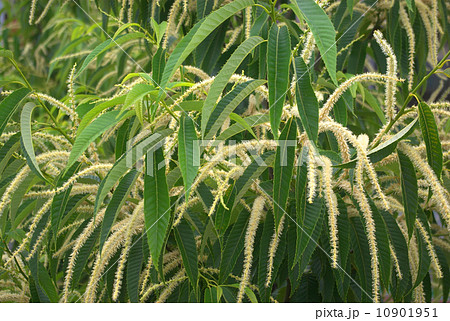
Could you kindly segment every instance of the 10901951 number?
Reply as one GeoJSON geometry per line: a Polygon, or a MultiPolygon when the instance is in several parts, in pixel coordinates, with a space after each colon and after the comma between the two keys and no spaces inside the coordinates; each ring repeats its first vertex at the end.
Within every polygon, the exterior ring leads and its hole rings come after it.
{"type": "Polygon", "coordinates": [[[383,318],[396,317],[401,317],[418,318],[425,317],[425,318],[429,317],[438,318],[437,312],[437,308],[392,308],[386,307],[388,308],[377,308],[377,317],[383,318]]]}

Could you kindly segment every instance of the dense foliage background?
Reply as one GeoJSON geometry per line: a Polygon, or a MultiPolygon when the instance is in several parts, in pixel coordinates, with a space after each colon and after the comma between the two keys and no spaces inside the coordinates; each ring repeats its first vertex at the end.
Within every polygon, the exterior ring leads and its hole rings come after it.
{"type": "Polygon", "coordinates": [[[0,1],[0,257],[0,302],[447,302],[450,286],[450,180],[449,61],[450,2],[443,0],[350,0],[332,1],[174,0],[18,1],[0,1]]]}

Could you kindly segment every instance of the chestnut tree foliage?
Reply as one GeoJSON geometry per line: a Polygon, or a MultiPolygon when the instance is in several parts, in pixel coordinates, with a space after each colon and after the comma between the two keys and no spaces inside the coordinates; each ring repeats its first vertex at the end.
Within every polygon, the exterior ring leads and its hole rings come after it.
{"type": "Polygon", "coordinates": [[[0,302],[446,302],[450,287],[450,119],[449,53],[450,2],[445,0],[233,0],[65,0],[4,1],[0,17],[0,302]]]}

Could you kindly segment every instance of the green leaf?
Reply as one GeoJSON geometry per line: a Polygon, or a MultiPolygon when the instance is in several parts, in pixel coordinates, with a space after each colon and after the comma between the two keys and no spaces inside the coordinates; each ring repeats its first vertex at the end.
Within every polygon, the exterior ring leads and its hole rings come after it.
{"type": "Polygon", "coordinates": [[[116,161],[111,169],[100,184],[94,206],[94,215],[97,213],[107,194],[110,190],[120,179],[127,171],[135,165],[137,161],[141,159],[148,151],[153,149],[160,144],[161,144],[165,137],[172,133],[172,130],[168,129],[164,129],[156,132],[150,136],[143,139],[130,148],[116,161]]]}
{"type": "Polygon", "coordinates": [[[143,260],[142,241],[142,236],[138,234],[137,240],[133,244],[130,249],[127,264],[127,277],[126,279],[127,291],[130,302],[135,303],[139,303],[139,282],[141,269],[143,260]]]}
{"type": "Polygon", "coordinates": [[[166,59],[166,50],[159,47],[152,59],[152,77],[156,87],[160,83],[162,75],[164,70],[166,59]]]}
{"type": "Polygon", "coordinates": [[[208,133],[212,130],[208,130],[210,123],[215,121],[214,114],[215,109],[219,108],[219,104],[216,105],[217,101],[228,83],[229,80],[233,74],[241,64],[244,59],[253,49],[264,41],[261,37],[255,36],[256,37],[251,37],[243,42],[233,53],[226,63],[215,78],[210,88],[202,110],[202,136],[206,138],[208,133]]]}
{"type": "Polygon", "coordinates": [[[104,217],[102,222],[100,236],[99,249],[100,253],[104,244],[109,234],[111,228],[118,214],[125,202],[135,182],[138,177],[138,173],[136,170],[132,169],[121,179],[111,198],[105,211],[104,217]]]}
{"type": "Polygon", "coordinates": [[[409,238],[411,238],[414,229],[418,204],[418,187],[416,174],[414,166],[410,159],[402,152],[399,150],[397,150],[400,168],[400,173],[402,193],[403,203],[406,223],[408,231],[409,238]]]}
{"type": "Polygon", "coordinates": [[[298,241],[296,249],[296,255],[294,261],[296,263],[301,263],[300,274],[302,273],[318,244],[323,224],[324,216],[323,206],[324,202],[323,198],[317,196],[312,203],[309,203],[306,198],[306,193],[303,193],[300,203],[300,208],[297,208],[297,239],[298,241]]]}
{"type": "MultiPolygon", "coordinates": [[[[55,195],[51,207],[51,225],[54,236],[56,236],[59,228],[60,221],[66,210],[67,205],[73,185],[70,185],[67,189],[55,195]]],[[[58,180],[57,185],[59,187],[63,185],[67,180],[79,170],[80,163],[75,163],[69,168],[67,172],[62,175],[58,180]]]]}
{"type": "Polygon", "coordinates": [[[271,128],[275,138],[278,138],[278,131],[279,127],[286,94],[288,90],[289,82],[290,48],[290,36],[286,25],[279,28],[275,22],[269,31],[269,35],[267,51],[267,68],[269,97],[269,111],[271,128]]]}
{"type": "Polygon", "coordinates": [[[380,212],[383,217],[384,221],[386,225],[389,238],[392,245],[397,256],[398,261],[401,273],[402,273],[402,280],[399,280],[395,292],[396,297],[399,299],[407,292],[411,289],[411,278],[409,260],[407,243],[401,230],[396,221],[389,212],[381,210],[380,212]]]}
{"type": "Polygon", "coordinates": [[[183,62],[201,42],[219,26],[229,18],[238,12],[254,4],[253,0],[236,0],[221,7],[207,16],[204,20],[199,21],[183,39],[178,44],[170,56],[166,64],[160,85],[161,89],[158,98],[158,102],[164,93],[163,90],[178,68],[183,62]]]}
{"type": "Polygon", "coordinates": [[[238,258],[244,247],[244,242],[250,213],[246,210],[242,210],[237,219],[236,223],[232,227],[230,232],[226,240],[224,248],[221,254],[219,281],[220,283],[224,283],[233,269],[236,264],[238,258]]]}
{"type": "Polygon", "coordinates": [[[184,113],[180,119],[180,127],[178,135],[178,159],[184,184],[185,195],[185,199],[189,199],[190,189],[197,174],[200,163],[200,148],[195,129],[195,125],[192,119],[184,113]]]}
{"type": "Polygon", "coordinates": [[[336,32],[329,18],[322,8],[313,0],[297,0],[295,1],[312,33],[320,53],[330,76],[335,85],[338,85],[336,74],[336,65],[337,51],[335,39],[336,32]]]}
{"type": "Polygon", "coordinates": [[[411,11],[415,11],[414,10],[412,3],[412,0],[405,0],[406,3],[409,10],[409,11],[413,12],[411,11]]]}
{"type": "Polygon", "coordinates": [[[101,112],[110,107],[119,105],[124,103],[126,96],[127,95],[122,95],[101,103],[97,105],[85,114],[81,120],[77,130],[77,136],[81,134],[83,131],[93,119],[97,117],[101,112]]]}
{"type": "Polygon", "coordinates": [[[3,132],[8,122],[16,110],[22,100],[27,97],[30,92],[29,88],[20,88],[9,95],[0,102],[0,137],[3,132]]]}
{"type": "MultiPolygon", "coordinates": [[[[138,32],[133,32],[117,37],[116,39],[115,35],[111,40],[111,38],[98,45],[85,59],[82,65],[74,77],[77,78],[88,66],[94,59],[107,50],[114,46],[119,46],[124,43],[128,41],[145,37],[144,33],[138,32]]],[[[117,30],[116,34],[122,30],[124,26],[123,26],[117,30]]]]}
{"type": "MultiPolygon", "coordinates": [[[[217,140],[225,140],[237,134],[238,134],[247,129],[248,131],[248,127],[243,125],[239,123],[235,123],[228,128],[220,134],[217,138],[217,140]]],[[[269,115],[265,114],[261,114],[259,115],[255,115],[249,116],[243,119],[248,125],[251,129],[254,126],[260,125],[260,124],[269,122],[269,115]]]]}
{"type": "Polygon", "coordinates": [[[39,177],[46,181],[47,180],[43,175],[37,163],[32,140],[31,122],[31,118],[34,107],[35,109],[35,104],[31,102],[24,104],[20,119],[21,133],[21,141],[22,149],[24,153],[28,165],[33,172],[39,177]]]}
{"type": "MultiPolygon", "coordinates": [[[[370,159],[373,164],[392,154],[395,150],[398,142],[407,137],[413,132],[414,127],[417,123],[417,119],[415,119],[405,127],[389,139],[388,140],[369,151],[367,155],[370,159]]],[[[349,162],[340,164],[334,167],[349,168],[354,168],[356,164],[356,159],[349,162]]]]}
{"type": "Polygon", "coordinates": [[[297,143],[296,139],[297,135],[297,129],[295,120],[291,117],[285,125],[281,134],[277,148],[274,168],[273,189],[275,229],[278,230],[280,220],[286,211],[287,200],[288,198],[295,160],[295,151],[297,143]]]}
{"type": "Polygon", "coordinates": [[[419,257],[419,261],[417,275],[415,283],[413,287],[414,288],[418,286],[423,280],[429,271],[431,265],[431,261],[430,257],[428,253],[426,242],[424,240],[422,235],[416,227],[416,236],[419,257]]]}
{"type": "Polygon", "coordinates": [[[301,122],[303,127],[307,134],[310,141],[317,143],[319,123],[319,109],[318,102],[311,84],[310,74],[306,65],[301,57],[296,57],[295,60],[296,93],[296,100],[301,122]]]}
{"type": "Polygon", "coordinates": [[[170,208],[170,201],[165,172],[165,167],[163,151],[161,148],[157,148],[152,154],[146,156],[146,173],[144,179],[144,208],[145,226],[150,253],[155,267],[159,270],[159,264],[162,250],[165,242],[166,234],[168,231],[171,213],[170,208]]]}
{"type": "MultiPolygon", "coordinates": [[[[237,85],[233,90],[220,100],[216,107],[212,112],[210,117],[208,123],[205,128],[204,137],[206,139],[212,139],[217,132],[223,124],[226,119],[245,98],[249,95],[257,88],[265,83],[265,80],[252,80],[237,85]]],[[[202,119],[202,124],[204,123],[202,119]]]]}
{"type": "Polygon", "coordinates": [[[380,213],[373,200],[369,198],[370,207],[371,207],[373,215],[373,219],[375,224],[375,236],[377,245],[379,261],[379,269],[381,280],[385,288],[389,288],[389,284],[391,269],[391,262],[390,255],[389,242],[388,235],[386,231],[386,225],[383,218],[380,213]]]}
{"type": "MultiPolygon", "coordinates": [[[[10,159],[14,152],[16,152],[20,145],[20,143],[21,133],[19,132],[10,137],[8,141],[4,143],[4,144],[0,149],[0,173],[4,173],[3,172],[4,168],[7,166],[10,159]]],[[[0,174],[0,177],[3,179],[2,174],[0,174]]]]}
{"type": "Polygon", "coordinates": [[[443,249],[442,250],[439,246],[435,246],[435,250],[438,257],[439,262],[441,265],[443,276],[441,284],[442,284],[442,302],[447,302],[450,288],[450,269],[449,267],[447,258],[443,249]]]}
{"type": "Polygon", "coordinates": [[[193,232],[190,226],[185,219],[182,219],[175,229],[175,235],[176,241],[182,257],[184,267],[193,288],[196,289],[198,284],[198,259],[197,254],[196,243],[193,232]]]}
{"type": "Polygon", "coordinates": [[[204,292],[204,303],[219,303],[223,293],[222,288],[219,286],[214,286],[210,287],[207,287],[204,292]]]}
{"type": "Polygon", "coordinates": [[[427,154],[427,159],[429,164],[434,171],[437,177],[440,178],[442,170],[443,162],[443,156],[441,144],[437,127],[434,116],[429,106],[426,103],[422,102],[418,104],[419,121],[423,137],[425,142],[427,154]]]}
{"type": "Polygon", "coordinates": [[[157,45],[159,45],[163,37],[167,27],[167,23],[168,22],[164,21],[159,24],[157,23],[153,17],[151,17],[151,25],[156,35],[157,45]]]}
{"type": "Polygon", "coordinates": [[[358,279],[356,280],[362,289],[357,289],[361,291],[360,294],[360,300],[363,302],[372,302],[372,284],[371,263],[371,259],[369,249],[368,241],[365,232],[364,226],[361,217],[352,217],[350,219],[352,230],[351,236],[352,240],[354,259],[354,264],[358,275],[358,279]]]}
{"type": "Polygon", "coordinates": [[[235,113],[231,113],[229,116],[231,120],[235,121],[237,123],[241,124],[246,130],[250,132],[252,136],[256,139],[258,139],[252,128],[242,117],[235,113]]]}
{"type": "Polygon", "coordinates": [[[236,207],[240,200],[247,192],[251,185],[254,184],[256,179],[272,164],[276,154],[272,151],[267,151],[261,155],[257,155],[250,165],[245,170],[236,182],[230,192],[224,197],[228,210],[221,206],[217,209],[215,220],[216,227],[219,231],[220,234],[226,230],[230,219],[230,215],[236,207]]]}
{"type": "Polygon", "coordinates": [[[139,83],[141,84],[136,84],[128,93],[125,100],[124,104],[122,108],[122,111],[139,101],[143,99],[143,97],[155,90],[155,88],[151,85],[143,83],[139,83]]]}
{"type": "Polygon", "coordinates": [[[110,111],[100,116],[87,126],[79,136],[77,136],[71,151],[68,162],[66,167],[68,168],[72,166],[85,151],[93,141],[99,137],[103,133],[117,123],[120,120],[116,117],[119,115],[119,111],[110,111]]]}

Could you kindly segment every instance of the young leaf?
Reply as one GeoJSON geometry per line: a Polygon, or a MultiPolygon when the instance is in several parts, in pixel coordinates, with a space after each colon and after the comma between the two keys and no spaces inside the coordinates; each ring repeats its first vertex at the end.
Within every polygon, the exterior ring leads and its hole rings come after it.
{"type": "Polygon", "coordinates": [[[197,174],[200,163],[200,148],[195,129],[195,125],[192,119],[184,113],[180,119],[180,127],[178,135],[178,159],[184,183],[185,199],[189,199],[190,189],[193,182],[197,174]]]}
{"type": "Polygon", "coordinates": [[[287,121],[284,127],[278,142],[279,146],[277,147],[274,170],[273,190],[274,206],[274,214],[275,228],[278,230],[279,223],[285,212],[294,165],[295,159],[295,151],[297,143],[296,141],[297,133],[296,121],[292,118],[287,121]]]}
{"type": "Polygon", "coordinates": [[[318,135],[319,119],[319,109],[318,102],[313,89],[311,85],[311,81],[309,71],[306,65],[301,57],[296,57],[295,60],[296,94],[296,100],[301,122],[309,138],[312,142],[316,143],[318,135]]]}
{"type": "Polygon", "coordinates": [[[440,178],[442,170],[443,162],[443,156],[441,144],[437,127],[435,120],[434,115],[429,106],[426,103],[422,102],[418,104],[419,121],[420,125],[424,141],[425,141],[428,162],[434,171],[437,177],[440,178]]]}
{"type": "Polygon", "coordinates": [[[312,33],[327,70],[334,84],[338,85],[336,74],[336,65],[337,51],[335,39],[336,32],[329,18],[322,8],[313,0],[297,0],[295,1],[312,33]]]}
{"type": "Polygon", "coordinates": [[[159,263],[162,249],[164,245],[169,226],[171,212],[170,211],[170,201],[165,172],[164,157],[162,148],[158,148],[151,154],[146,156],[146,173],[144,179],[144,209],[145,227],[150,253],[155,267],[159,270],[160,266],[159,263]]]}
{"type": "Polygon", "coordinates": [[[269,34],[267,53],[267,68],[269,96],[269,111],[271,128],[275,138],[278,138],[278,131],[279,127],[286,94],[288,90],[289,82],[290,48],[290,36],[286,26],[278,27],[276,23],[274,23],[271,28],[269,34]]]}

